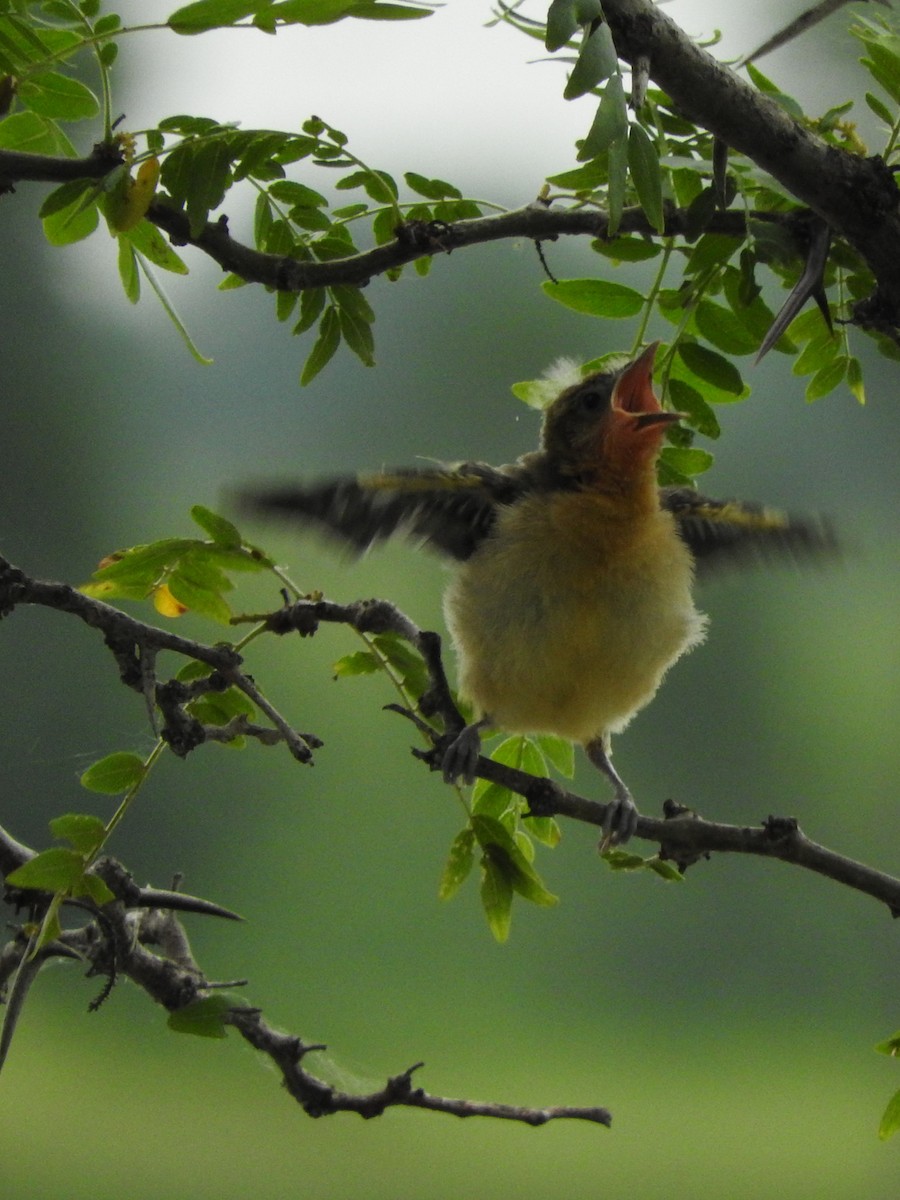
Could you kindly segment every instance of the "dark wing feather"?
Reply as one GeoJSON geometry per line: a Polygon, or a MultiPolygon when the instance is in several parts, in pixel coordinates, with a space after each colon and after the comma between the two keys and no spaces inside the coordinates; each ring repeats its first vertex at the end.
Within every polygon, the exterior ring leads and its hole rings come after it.
{"type": "Polygon", "coordinates": [[[726,564],[745,565],[777,558],[796,561],[836,556],[839,548],[833,527],[825,518],[814,516],[798,516],[753,503],[734,500],[714,500],[687,488],[664,488],[660,495],[662,507],[673,513],[680,535],[695,557],[699,575],[726,564]]]}
{"type": "Polygon", "coordinates": [[[402,469],[388,473],[328,480],[316,485],[244,490],[238,499],[242,510],[259,515],[277,516],[314,525],[361,551],[396,534],[412,537],[456,559],[467,559],[492,529],[498,506],[512,503],[527,489],[522,472],[518,467],[498,468],[470,461],[451,467],[431,469],[402,469]]]}

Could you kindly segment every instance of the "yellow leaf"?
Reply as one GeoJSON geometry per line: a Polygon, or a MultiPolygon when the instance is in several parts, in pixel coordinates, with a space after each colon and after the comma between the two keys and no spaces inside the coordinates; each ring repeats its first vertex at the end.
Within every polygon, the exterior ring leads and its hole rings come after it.
{"type": "Polygon", "coordinates": [[[111,232],[116,234],[132,229],[144,218],[154,196],[160,173],[160,165],[157,158],[153,157],[143,161],[138,169],[136,178],[132,179],[129,173],[124,172],[114,187],[105,197],[104,209],[111,232]]]}
{"type": "Polygon", "coordinates": [[[153,604],[161,615],[174,618],[182,615],[187,611],[187,606],[178,601],[174,596],[167,585],[162,584],[153,591],[153,604]]]}

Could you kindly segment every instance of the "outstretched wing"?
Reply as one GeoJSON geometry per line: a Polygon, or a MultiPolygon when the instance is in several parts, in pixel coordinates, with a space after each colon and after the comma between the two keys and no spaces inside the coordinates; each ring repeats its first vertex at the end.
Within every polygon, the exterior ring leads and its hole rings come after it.
{"type": "Polygon", "coordinates": [[[402,469],[388,473],[334,479],[310,486],[291,486],[243,490],[238,499],[243,511],[284,518],[315,526],[353,546],[359,552],[396,534],[408,536],[460,561],[468,558],[492,529],[498,507],[515,501],[527,488],[517,467],[497,468],[473,461],[452,466],[433,469],[402,469]]]}
{"type": "Polygon", "coordinates": [[[838,544],[833,527],[824,517],[798,516],[760,505],[736,500],[714,500],[687,488],[666,488],[661,491],[661,505],[673,513],[680,534],[695,558],[699,575],[726,564],[746,564],[778,558],[796,561],[833,556],[838,553],[838,544]]]}

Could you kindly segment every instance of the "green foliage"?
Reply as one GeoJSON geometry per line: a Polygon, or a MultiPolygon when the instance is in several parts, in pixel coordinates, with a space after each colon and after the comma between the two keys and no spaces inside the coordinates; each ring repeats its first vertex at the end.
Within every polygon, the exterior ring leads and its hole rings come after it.
{"type": "Polygon", "coordinates": [[[146,771],[145,763],[137,755],[126,752],[115,752],[96,762],[83,773],[80,781],[82,786],[89,790],[104,794],[116,794],[124,792],[139,785],[146,771]]]}
{"type": "MultiPolygon", "coordinates": [[[[58,246],[92,236],[102,210],[119,241],[118,268],[126,299],[136,304],[147,281],[197,361],[206,363],[150,268],[183,275],[188,268],[145,214],[154,201],[183,212],[196,238],[238,184],[255,190],[254,246],[265,253],[323,266],[389,243],[406,229],[435,229],[480,216],[494,206],[465,197],[452,183],[407,169],[399,184],[390,171],[368,164],[351,148],[348,134],[313,116],[297,130],[245,129],[197,114],[173,114],[141,133],[112,133],[112,69],[121,36],[131,28],[98,3],[21,2],[0,15],[0,148],[71,157],[76,152],[63,126],[101,118],[102,140],[118,151],[122,160],[103,180],[66,182],[47,196],[41,210],[46,239],[58,246]],[[84,80],[84,59],[92,59],[95,82],[84,80]],[[313,171],[326,182],[313,187],[313,171]]],[[[756,354],[775,317],[760,293],[766,272],[789,290],[798,279],[805,250],[804,211],[790,195],[739,154],[725,155],[709,133],[685,118],[659,89],[650,88],[630,112],[615,46],[599,0],[553,0],[544,27],[507,6],[499,17],[573,62],[562,92],[565,99],[594,95],[596,113],[576,152],[580,166],[550,177],[546,202],[605,210],[607,237],[592,243],[599,256],[617,263],[660,257],[659,273],[646,295],[599,277],[544,285],[550,298],[601,319],[638,317],[637,346],[653,315],[676,327],[665,380],[678,381],[693,435],[718,429],[708,404],[749,394],[739,371],[728,359],[756,354]],[[733,205],[749,215],[744,234],[727,237],[708,231],[718,212],[733,205]],[[643,236],[618,236],[623,220],[640,210],[647,222],[643,236]],[[668,214],[677,209],[684,215],[679,237],[670,231],[668,214]]],[[[866,391],[846,320],[856,302],[872,293],[872,275],[851,246],[838,242],[831,250],[823,282],[835,333],[815,311],[802,314],[775,348],[793,356],[811,402],[844,386],[862,403],[866,391]]],[[[272,34],[289,25],[326,25],[348,19],[406,20],[429,16],[430,4],[340,0],[201,0],[173,11],[162,28],[190,37],[221,28],[256,28],[272,34]]],[[[358,285],[323,283],[300,292],[274,291],[275,318],[312,340],[299,380],[308,385],[344,345],[369,367],[375,360],[373,304],[358,285]]],[[[853,25],[873,87],[865,102],[886,127],[881,155],[889,167],[898,165],[900,40],[892,23],[881,17],[853,25]]],[[[848,116],[849,101],[814,118],[752,63],[747,69],[754,85],[828,142],[852,153],[866,153],[848,116]]],[[[416,274],[427,275],[432,258],[425,252],[415,259],[416,274]]],[[[898,354],[886,335],[872,331],[884,354],[898,354]]],[[[226,292],[244,282],[232,274],[220,285],[226,292]]],[[[391,265],[386,274],[396,280],[403,268],[391,265]]]]}
{"type": "Polygon", "coordinates": [[[51,832],[57,840],[69,842],[70,846],[55,846],[40,852],[6,876],[6,885],[48,893],[52,897],[32,945],[35,951],[59,937],[62,930],[58,914],[64,900],[85,898],[100,906],[113,900],[113,894],[103,880],[90,869],[106,840],[110,829],[101,819],[89,814],[67,814],[50,821],[51,832]]]}
{"type": "Polygon", "coordinates": [[[171,601],[183,611],[190,609],[226,625],[230,623],[232,614],[224,595],[234,587],[226,571],[261,571],[272,567],[272,561],[256,548],[242,543],[237,530],[230,522],[200,505],[192,509],[192,516],[205,531],[212,534],[212,539],[172,538],[115,552],[105,559],[82,589],[85,594],[101,600],[120,599],[142,600],[151,597],[165,615],[175,615],[171,601]]]}
{"type": "Polygon", "coordinates": [[[193,35],[246,23],[246,18],[251,18],[254,26],[270,33],[284,26],[299,24],[308,26],[331,24],[348,17],[378,20],[416,19],[430,15],[430,8],[424,5],[407,3],[390,3],[384,0],[282,0],[277,4],[274,0],[199,0],[172,13],[167,23],[174,32],[185,35],[193,35]]]}
{"type": "MultiPolygon", "coordinates": [[[[900,1090],[893,1095],[886,1108],[879,1125],[879,1137],[884,1141],[900,1131],[900,1090]]],[[[876,1046],[876,1051],[894,1058],[900,1058],[900,1031],[886,1041],[876,1046]]]]}
{"type": "Polygon", "coordinates": [[[236,1002],[236,997],[223,992],[218,992],[201,998],[169,1014],[167,1021],[168,1026],[172,1031],[196,1036],[221,1039],[227,1037],[227,1028],[225,1018],[236,1002]]]}

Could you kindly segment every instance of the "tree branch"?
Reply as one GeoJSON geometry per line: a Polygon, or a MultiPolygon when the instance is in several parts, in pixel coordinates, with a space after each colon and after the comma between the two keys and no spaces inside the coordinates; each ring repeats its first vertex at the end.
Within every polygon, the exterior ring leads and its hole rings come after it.
{"type": "MultiPolygon", "coordinates": [[[[18,935],[0,951],[0,991],[13,979],[12,998],[0,1043],[1,1066],[30,987],[42,967],[53,958],[72,958],[89,964],[89,974],[103,974],[112,982],[119,976],[127,976],[167,1011],[176,1013],[213,996],[223,988],[239,986],[210,983],[194,957],[185,930],[171,908],[132,906],[137,898],[145,902],[144,890],[186,908],[179,893],[135,888],[129,874],[106,859],[102,876],[117,897],[100,909],[81,900],[77,905],[96,914],[79,929],[63,931],[59,939],[31,955],[31,940],[18,935]]],[[[326,1048],[275,1030],[255,1007],[226,1003],[218,1017],[222,1024],[235,1028],[251,1046],[268,1056],[279,1071],[286,1088],[307,1114],[315,1118],[347,1111],[368,1119],[379,1116],[392,1106],[421,1108],[459,1117],[479,1116],[518,1121],[535,1127],[556,1119],[576,1119],[609,1126],[613,1117],[605,1107],[528,1107],[440,1097],[412,1085],[412,1076],[423,1064],[419,1063],[388,1079],[383,1087],[371,1093],[349,1093],[334,1088],[302,1065],[308,1053],[326,1048]]],[[[212,906],[190,910],[234,917],[228,910],[212,906]]],[[[35,852],[7,838],[28,859],[35,852]]],[[[14,892],[16,900],[22,904],[29,893],[14,892]]],[[[40,896],[45,904],[50,898],[32,891],[32,903],[40,896]]],[[[100,997],[104,1000],[112,985],[100,997]]]]}
{"type": "MultiPolygon", "coordinates": [[[[769,817],[760,828],[737,826],[703,820],[691,811],[668,804],[665,820],[640,815],[635,836],[660,845],[662,857],[675,861],[682,869],[715,851],[774,858],[818,873],[885,903],[893,916],[900,916],[900,880],[815,843],[802,832],[793,818],[769,817]]],[[[366,601],[348,605],[303,600],[269,615],[268,623],[273,632],[282,634],[295,630],[305,634],[313,633],[319,620],[342,622],[364,632],[395,632],[420,651],[428,668],[431,686],[419,703],[425,717],[439,716],[445,733],[439,733],[414,714],[394,706],[388,707],[414,719],[418,727],[432,737],[433,750],[412,752],[436,771],[442,767],[444,745],[465,723],[456,707],[440,657],[440,638],[435,634],[420,630],[402,613],[387,601],[366,601]]],[[[505,787],[526,798],[533,816],[562,816],[601,827],[609,806],[569,792],[554,782],[505,765],[482,755],[477,761],[476,776],[505,787]]]]}
{"type": "Polygon", "coordinates": [[[250,735],[267,741],[282,740],[294,758],[303,763],[311,763],[313,750],[323,744],[314,734],[297,732],[260,692],[252,678],[239,669],[243,659],[233,647],[223,644],[209,646],[142,622],[103,602],[87,596],[66,584],[34,580],[0,556],[0,619],[8,615],[18,604],[34,604],[69,613],[104,633],[105,641],[117,662],[122,682],[146,697],[152,724],[155,720],[154,702],[166,720],[161,735],[181,758],[206,740],[223,740],[221,727],[204,725],[187,711],[188,703],[204,692],[234,686],[244,693],[271,720],[274,730],[268,731],[244,722],[233,735],[250,735]],[[167,649],[212,667],[211,675],[188,684],[176,679],[160,683],[155,670],[157,653],[167,649]]]}
{"type": "Polygon", "coordinates": [[[81,179],[100,179],[124,161],[117,143],[100,143],[95,145],[90,155],[83,158],[41,155],[0,149],[0,194],[14,190],[14,183],[21,181],[29,181],[63,183],[81,179]]]}
{"type": "MultiPolygon", "coordinates": [[[[671,809],[664,820],[641,815],[635,836],[660,845],[662,855],[685,867],[714,851],[774,858],[815,872],[885,903],[894,916],[900,915],[900,880],[810,841],[791,818],[769,817],[760,829],[709,822],[683,810],[671,809]]],[[[211,665],[258,703],[262,701],[271,720],[277,718],[278,735],[301,762],[311,759],[311,748],[322,744],[313,735],[296,733],[261,694],[253,680],[237,669],[241,657],[229,646],[208,647],[141,622],[64,584],[35,582],[0,557],[0,617],[18,603],[38,604],[70,613],[106,633],[106,642],[120,658],[124,645],[133,657],[134,647],[170,649],[211,665]]],[[[411,718],[433,743],[433,749],[413,752],[436,770],[441,766],[444,744],[464,726],[464,720],[455,704],[441,659],[441,639],[436,633],[420,630],[407,616],[386,600],[367,600],[344,605],[325,600],[301,600],[254,620],[265,620],[270,632],[281,635],[297,632],[306,637],[314,633],[321,621],[345,624],[367,634],[393,632],[413,646],[424,658],[431,686],[418,700],[421,716],[395,705],[387,706],[411,718]]],[[[567,791],[550,780],[539,778],[480,756],[475,774],[524,796],[533,815],[559,815],[601,827],[608,806],[567,791]]],[[[169,740],[175,753],[184,752],[208,738],[221,739],[221,729],[206,733],[201,725],[182,710],[189,693],[180,702],[183,719],[196,725],[200,731],[185,749],[175,734],[169,740]]],[[[136,681],[123,673],[123,681],[134,688],[136,681]]],[[[157,696],[170,685],[156,685],[157,696]]]]}
{"type": "MultiPolygon", "coordinates": [[[[190,245],[211,257],[222,269],[250,282],[283,291],[298,292],[309,288],[347,284],[365,287],[372,279],[422,258],[496,241],[523,238],[539,242],[571,236],[608,237],[609,214],[598,206],[578,204],[567,208],[555,207],[540,199],[508,212],[448,223],[413,221],[398,225],[395,240],[356,254],[320,262],[300,261],[290,256],[261,252],[231,236],[227,215],[207,223],[198,235],[192,235],[186,214],[157,199],[149,206],[147,218],[165,232],[175,246],[190,245]]],[[[89,158],[75,159],[0,151],[0,191],[18,181],[66,182],[78,178],[100,178],[121,161],[114,147],[98,146],[89,158]]],[[[715,211],[702,227],[704,232],[744,237],[751,221],[780,226],[792,233],[805,216],[796,212],[742,211],[715,211]]],[[[664,237],[697,237],[696,219],[689,210],[666,204],[664,237]]],[[[640,207],[625,209],[616,233],[660,236],[640,207]]]]}
{"type": "Polygon", "coordinates": [[[693,42],[665,12],[649,0],[604,0],[603,10],[619,54],[631,63],[649,57],[651,77],[688,117],[755,162],[858,249],[878,282],[878,294],[866,302],[871,312],[885,307],[896,326],[900,318],[900,192],[893,174],[879,156],[863,158],[829,145],[795,120],[773,99],[759,92],[693,42]]]}
{"type": "MultiPolygon", "coordinates": [[[[175,245],[193,245],[209,255],[224,269],[248,281],[285,291],[301,291],[307,288],[345,284],[365,286],[371,279],[424,257],[499,240],[526,238],[537,241],[554,240],[561,236],[605,237],[608,229],[608,213],[596,207],[552,208],[539,199],[511,212],[453,222],[410,222],[398,227],[395,240],[354,255],[321,262],[299,261],[292,257],[259,252],[231,238],[226,217],[207,224],[200,234],[192,238],[187,217],[159,201],[150,206],[147,217],[167,233],[175,245]]],[[[704,230],[741,237],[747,232],[748,218],[791,226],[796,214],[736,211],[715,213],[704,230]]],[[[659,236],[640,208],[628,208],[623,214],[617,232],[659,236]]],[[[665,236],[683,235],[691,229],[688,211],[669,206],[666,216],[665,236]]]]}

